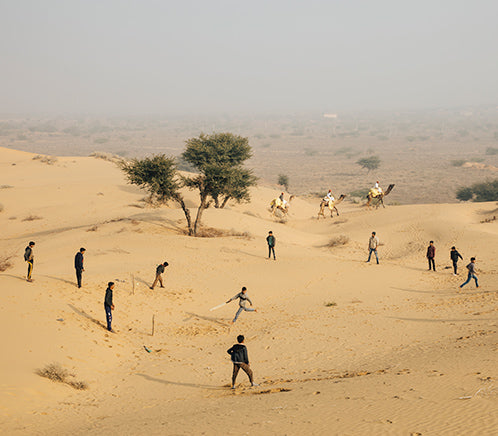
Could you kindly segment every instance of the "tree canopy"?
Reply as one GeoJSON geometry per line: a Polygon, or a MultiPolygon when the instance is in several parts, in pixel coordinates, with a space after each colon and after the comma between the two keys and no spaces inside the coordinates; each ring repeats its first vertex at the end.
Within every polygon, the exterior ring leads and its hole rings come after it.
{"type": "Polygon", "coordinates": [[[369,171],[377,169],[380,165],[381,161],[379,157],[377,156],[368,156],[370,157],[360,158],[356,163],[359,165],[363,168],[367,169],[369,171]]]}
{"type": "Polygon", "coordinates": [[[456,195],[456,199],[463,201],[467,201],[471,200],[477,202],[494,201],[498,201],[498,179],[493,180],[495,181],[490,181],[479,183],[474,184],[469,187],[462,187],[457,190],[456,195]]]}

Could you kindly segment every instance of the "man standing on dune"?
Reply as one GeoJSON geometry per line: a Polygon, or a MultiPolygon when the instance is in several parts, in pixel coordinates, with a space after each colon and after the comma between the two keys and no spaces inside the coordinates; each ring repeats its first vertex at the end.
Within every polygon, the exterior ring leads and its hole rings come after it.
{"type": "Polygon", "coordinates": [[[453,246],[452,248],[451,246],[450,256],[451,260],[452,260],[454,272],[453,275],[457,276],[457,266],[458,260],[459,258],[463,260],[463,258],[459,252],[457,251],[455,246],[453,246]]]}
{"type": "Polygon", "coordinates": [[[244,339],[245,339],[243,335],[239,335],[237,338],[238,343],[232,346],[227,352],[231,356],[231,360],[233,364],[232,384],[230,388],[235,389],[235,384],[238,373],[241,368],[248,376],[251,386],[259,386],[253,382],[253,373],[250,367],[248,358],[247,349],[244,343],[244,339]]]}
{"type": "Polygon", "coordinates": [[[370,238],[369,239],[369,253],[368,260],[365,262],[370,262],[371,256],[373,252],[375,255],[377,264],[379,264],[379,260],[378,255],[377,248],[379,244],[379,240],[377,236],[376,237],[376,232],[372,232],[372,234],[370,238]]]}
{"type": "Polygon", "coordinates": [[[272,232],[273,231],[269,231],[268,235],[266,239],[268,246],[269,251],[268,255],[268,259],[272,258],[271,257],[272,252],[274,260],[276,260],[275,251],[275,245],[276,241],[275,237],[272,232]]]}
{"type": "Polygon", "coordinates": [[[429,272],[432,268],[434,272],[436,271],[435,266],[435,255],[436,249],[434,245],[434,241],[430,241],[430,243],[427,249],[427,253],[426,256],[428,260],[429,268],[428,267],[429,272]]]}
{"type": "Polygon", "coordinates": [[[75,256],[74,264],[76,272],[77,282],[78,288],[81,288],[82,284],[82,273],[84,270],[84,254],[86,250],[85,248],[81,247],[79,251],[75,256]]]}
{"type": "Polygon", "coordinates": [[[109,282],[106,291],[104,303],[105,313],[106,311],[107,330],[114,333],[112,329],[112,310],[114,310],[113,297],[114,282],[109,282]]]}
{"type": "Polygon", "coordinates": [[[166,267],[169,265],[168,262],[164,262],[164,263],[158,265],[156,269],[156,276],[154,281],[150,289],[153,290],[158,281],[159,281],[161,289],[162,288],[164,288],[162,279],[162,275],[164,272],[166,267]]]}
{"type": "Polygon", "coordinates": [[[25,260],[28,264],[27,280],[28,282],[32,282],[32,277],[31,279],[33,269],[34,261],[33,247],[35,246],[35,242],[32,241],[31,240],[25,250],[24,257],[25,260]]]}

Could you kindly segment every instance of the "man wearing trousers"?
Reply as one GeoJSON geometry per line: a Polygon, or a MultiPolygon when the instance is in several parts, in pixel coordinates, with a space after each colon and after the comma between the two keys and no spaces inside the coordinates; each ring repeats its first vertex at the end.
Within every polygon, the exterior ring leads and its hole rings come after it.
{"type": "Polygon", "coordinates": [[[275,245],[276,241],[275,237],[271,231],[270,230],[266,239],[268,244],[269,253],[268,251],[268,259],[272,258],[271,257],[272,252],[274,260],[276,260],[275,251],[275,245]]]}
{"type": "Polygon", "coordinates": [[[467,266],[468,271],[468,275],[467,279],[464,283],[459,286],[460,290],[462,288],[470,282],[472,278],[475,280],[476,288],[480,287],[479,286],[478,283],[478,279],[476,274],[475,265],[475,261],[476,261],[475,257],[473,257],[469,260],[471,261],[467,266]]]}
{"type": "Polygon", "coordinates": [[[241,368],[247,375],[252,386],[259,386],[253,382],[253,373],[250,367],[248,358],[247,349],[245,345],[243,344],[245,339],[243,335],[239,335],[237,338],[238,343],[232,346],[227,352],[231,356],[231,360],[233,364],[232,384],[231,388],[235,390],[235,384],[238,373],[241,368]]]}
{"type": "Polygon", "coordinates": [[[113,297],[114,282],[109,282],[106,291],[104,303],[105,313],[106,311],[107,330],[111,332],[115,332],[112,329],[112,310],[114,310],[113,297]]]}
{"type": "Polygon", "coordinates": [[[453,274],[456,276],[457,275],[457,271],[458,265],[457,267],[458,260],[459,258],[463,260],[463,258],[459,252],[457,251],[455,246],[453,246],[452,248],[451,246],[450,257],[452,261],[454,272],[453,274]]]}
{"type": "Polygon", "coordinates": [[[378,255],[377,248],[379,244],[379,240],[377,236],[376,237],[376,232],[372,232],[372,234],[370,238],[369,239],[369,254],[368,258],[367,263],[370,262],[371,256],[373,252],[375,255],[377,264],[379,264],[379,260],[378,255]]]}
{"type": "Polygon", "coordinates": [[[161,289],[162,288],[164,288],[162,279],[162,275],[164,272],[166,267],[169,265],[168,262],[164,262],[164,263],[158,265],[156,269],[156,276],[154,281],[150,289],[153,290],[158,281],[159,281],[161,289]]]}
{"type": "Polygon", "coordinates": [[[78,288],[81,288],[82,284],[82,273],[84,270],[84,254],[86,250],[85,248],[81,247],[79,251],[75,256],[74,265],[75,267],[77,280],[78,288]]]}
{"type": "Polygon", "coordinates": [[[32,277],[31,279],[33,268],[34,262],[34,258],[33,247],[35,246],[35,242],[31,241],[30,241],[28,245],[25,249],[24,258],[27,263],[28,263],[27,280],[28,282],[32,282],[32,277]]]}
{"type": "Polygon", "coordinates": [[[434,272],[436,271],[435,266],[435,255],[436,249],[434,245],[434,241],[430,241],[430,243],[427,249],[427,253],[426,256],[428,260],[429,270],[430,272],[431,268],[434,272]]]}

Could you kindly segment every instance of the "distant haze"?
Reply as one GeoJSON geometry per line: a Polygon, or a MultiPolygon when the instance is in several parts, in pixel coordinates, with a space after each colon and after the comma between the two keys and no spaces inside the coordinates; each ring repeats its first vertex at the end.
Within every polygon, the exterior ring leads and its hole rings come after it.
{"type": "Polygon", "coordinates": [[[44,0],[0,0],[0,113],[15,113],[172,114],[251,113],[425,108],[498,103],[498,2],[494,1],[304,1],[280,0],[252,1],[202,1],[44,0]]]}

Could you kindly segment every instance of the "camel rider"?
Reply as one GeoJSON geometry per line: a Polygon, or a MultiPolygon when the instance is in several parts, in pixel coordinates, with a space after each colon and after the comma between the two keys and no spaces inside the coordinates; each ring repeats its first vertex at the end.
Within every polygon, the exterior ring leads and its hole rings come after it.
{"type": "Polygon", "coordinates": [[[378,193],[378,195],[379,195],[383,193],[382,189],[379,184],[379,183],[378,179],[375,184],[374,189],[376,189],[378,193]]]}
{"type": "Polygon", "coordinates": [[[282,201],[283,203],[284,199],[284,193],[282,192],[279,197],[280,201],[282,201]]]}
{"type": "Polygon", "coordinates": [[[335,200],[334,195],[333,197],[332,192],[329,188],[329,190],[327,194],[323,199],[327,204],[328,205],[332,202],[336,201],[335,200]]]}

